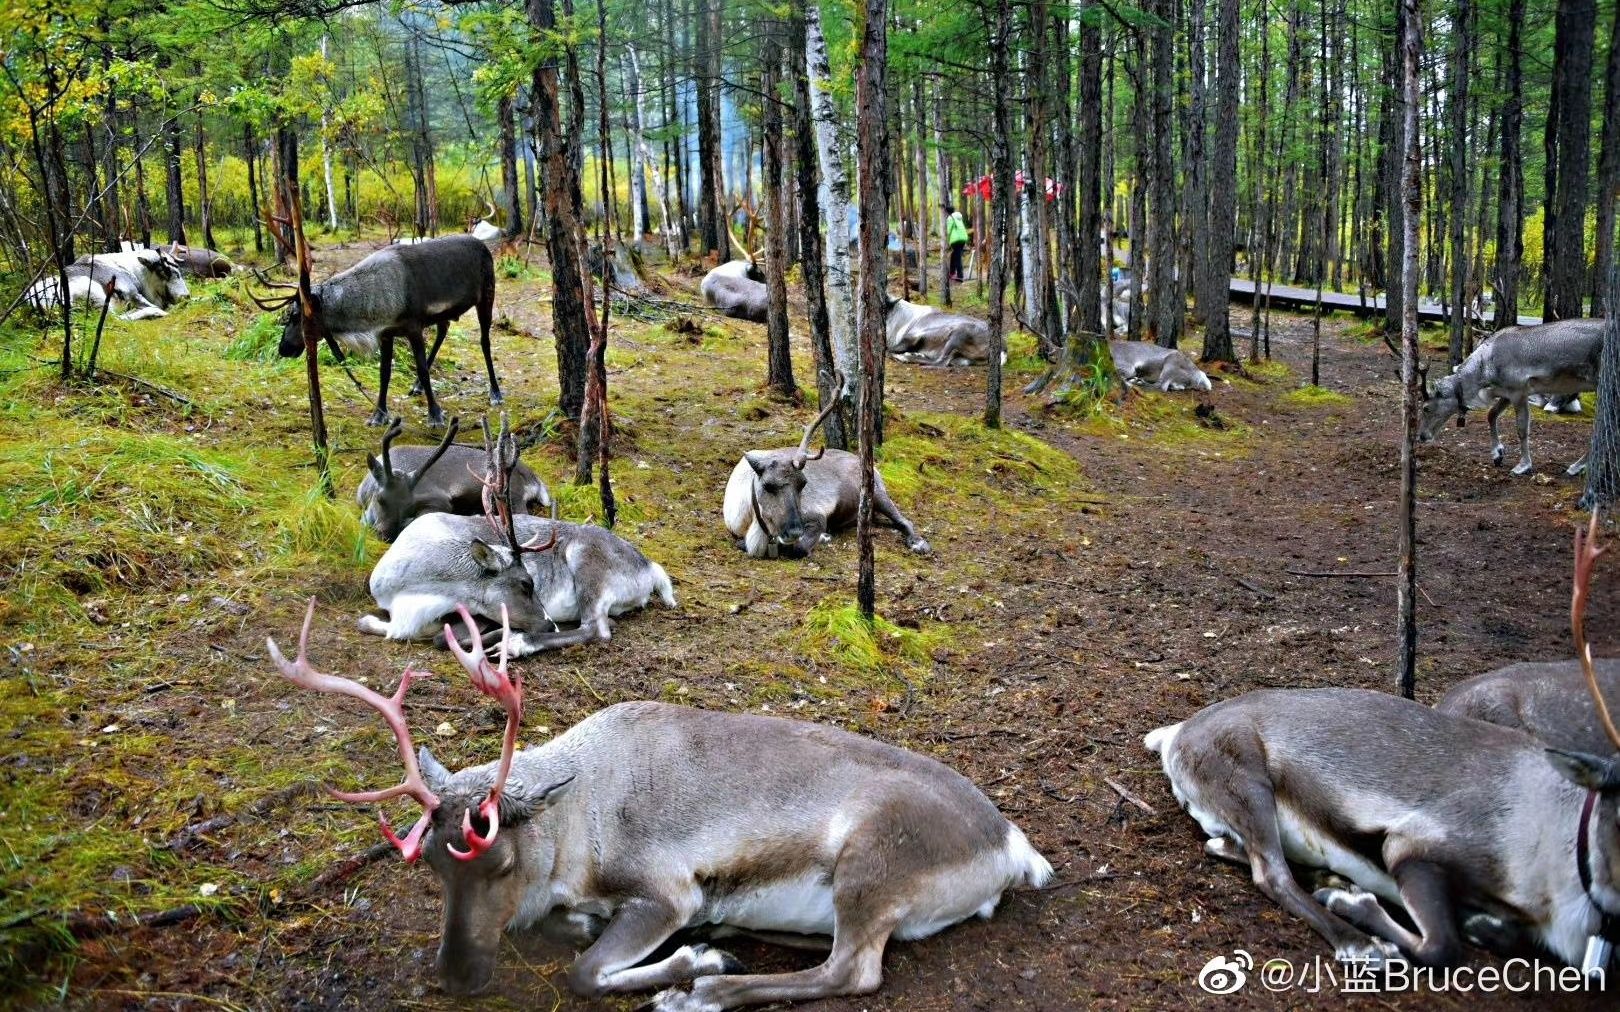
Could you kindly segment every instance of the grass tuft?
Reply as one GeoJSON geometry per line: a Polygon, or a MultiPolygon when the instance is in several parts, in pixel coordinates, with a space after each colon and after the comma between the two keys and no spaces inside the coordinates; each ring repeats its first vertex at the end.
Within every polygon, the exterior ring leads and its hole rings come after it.
{"type": "Polygon", "coordinates": [[[938,652],[946,648],[950,641],[949,630],[941,624],[925,629],[910,629],[899,626],[878,615],[870,623],[862,616],[857,606],[841,598],[831,597],[818,602],[805,617],[799,632],[801,648],[811,657],[855,675],[923,675],[938,652]]]}
{"type": "Polygon", "coordinates": [[[1300,407],[1343,407],[1353,403],[1353,398],[1343,393],[1314,385],[1305,385],[1289,391],[1280,398],[1280,403],[1300,407]]]}

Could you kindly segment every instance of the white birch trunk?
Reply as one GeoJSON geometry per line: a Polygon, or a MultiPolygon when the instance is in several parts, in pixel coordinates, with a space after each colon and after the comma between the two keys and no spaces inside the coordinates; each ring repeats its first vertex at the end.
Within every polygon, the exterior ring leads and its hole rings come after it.
{"type": "Polygon", "coordinates": [[[631,141],[632,160],[630,186],[634,240],[639,248],[642,239],[650,230],[650,224],[643,215],[646,202],[646,174],[648,161],[644,139],[644,100],[638,53],[633,45],[627,45],[624,60],[627,89],[630,93],[631,141]]]}
{"type": "MultiPolygon", "coordinates": [[[[323,172],[327,201],[328,225],[330,230],[335,231],[338,227],[338,219],[335,200],[334,174],[330,146],[327,133],[329,126],[329,117],[323,106],[321,119],[323,172]]],[[[324,62],[327,58],[328,42],[327,36],[323,35],[321,41],[321,55],[324,62]]]]}
{"type": "Polygon", "coordinates": [[[829,88],[830,65],[818,3],[813,0],[805,6],[807,69],[811,99],[811,117],[815,128],[825,222],[824,260],[826,299],[829,319],[829,337],[837,367],[843,373],[845,397],[852,391],[857,373],[854,339],[855,325],[849,218],[851,187],[843,155],[846,146],[839,127],[836,105],[829,88]]]}

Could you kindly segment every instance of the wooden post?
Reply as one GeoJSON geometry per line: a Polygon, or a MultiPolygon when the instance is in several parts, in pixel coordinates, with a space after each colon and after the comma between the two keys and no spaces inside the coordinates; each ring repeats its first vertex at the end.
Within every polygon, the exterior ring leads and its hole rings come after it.
{"type": "Polygon", "coordinates": [[[321,491],[329,498],[335,498],[335,489],[330,470],[329,447],[318,368],[319,328],[315,320],[311,286],[311,260],[305,236],[297,182],[286,171],[285,159],[295,165],[297,138],[293,130],[283,125],[276,147],[275,177],[278,218],[286,233],[278,236],[283,246],[291,249],[296,259],[298,275],[298,303],[304,347],[311,428],[315,464],[318,471],[321,491]]]}

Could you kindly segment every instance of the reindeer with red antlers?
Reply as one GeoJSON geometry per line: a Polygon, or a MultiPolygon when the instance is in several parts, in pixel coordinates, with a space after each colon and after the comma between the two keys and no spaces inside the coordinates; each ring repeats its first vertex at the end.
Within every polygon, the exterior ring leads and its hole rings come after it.
{"type": "Polygon", "coordinates": [[[601,710],[549,742],[521,751],[515,748],[522,715],[522,683],[508,670],[510,630],[504,619],[493,665],[471,613],[458,607],[471,649],[452,648],[478,690],[500,702],[508,715],[499,761],[451,773],[425,747],[415,756],[401,703],[415,672],[407,671],[393,698],[312,668],[306,656],[313,598],[292,663],[269,641],[269,653],[284,677],[306,688],[356,697],[379,711],[394,732],[408,776],[395,789],[333,795],[357,803],[412,796],[425,812],[403,840],[382,820],[384,833],[410,862],[424,855],[443,885],[442,932],[435,966],[441,985],[454,994],[478,993],[493,982],[502,934],[534,926],[585,949],[568,971],[568,987],[586,997],[663,988],[651,1003],[658,1012],[712,1012],[744,1005],[867,993],[879,988],[887,942],[923,938],[970,917],[990,917],[1005,890],[1045,884],[1052,868],[971,782],[934,760],[832,727],[763,716],[704,711],[658,702],[625,702],[601,710]],[[792,973],[747,975],[728,954],[692,940],[649,962],[677,931],[720,927],[762,933],[832,936],[824,963],[792,973]]]}
{"type": "Polygon", "coordinates": [[[676,605],[672,585],[664,569],[625,540],[602,528],[525,515],[512,498],[519,452],[503,414],[499,438],[492,440],[485,422],[485,468],[482,517],[435,513],[421,515],[405,527],[371,572],[370,592],[389,617],[363,616],[358,623],[361,631],[399,640],[434,638],[446,616],[461,606],[492,624],[508,613],[514,630],[510,647],[513,656],[611,638],[612,617],[646,606],[656,595],[669,607],[676,605]],[[559,629],[561,624],[578,624],[575,629],[559,629]]]}
{"type": "MultiPolygon", "coordinates": [[[[1160,756],[1175,797],[1206,833],[1205,853],[1247,867],[1257,887],[1328,940],[1337,959],[1368,965],[1396,960],[1443,966],[1461,957],[1463,937],[1502,952],[1532,944],[1591,974],[1608,962],[1608,944],[1620,939],[1620,756],[1549,748],[1522,731],[1437,711],[1389,694],[1355,689],[1259,690],[1209,706],[1187,720],[1149,733],[1144,744],[1160,756]],[[1355,885],[1306,892],[1295,879],[1289,863],[1336,872],[1355,885]]],[[[1598,548],[1596,514],[1587,532],[1577,532],[1571,616],[1578,660],[1601,726],[1612,745],[1620,749],[1620,732],[1611,721],[1585,634],[1585,610],[1598,548]]]]}

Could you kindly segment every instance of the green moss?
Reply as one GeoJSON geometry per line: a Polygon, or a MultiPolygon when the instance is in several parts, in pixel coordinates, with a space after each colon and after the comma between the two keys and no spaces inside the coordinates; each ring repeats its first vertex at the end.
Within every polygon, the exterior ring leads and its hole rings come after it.
{"type": "Polygon", "coordinates": [[[964,501],[976,495],[997,503],[1043,494],[1063,498],[1078,496],[1082,483],[1079,466],[1071,456],[1027,434],[1007,428],[987,429],[979,419],[934,412],[915,412],[896,420],[889,428],[878,465],[888,490],[903,504],[913,503],[926,495],[937,495],[950,501],[964,501]]]}
{"type": "Polygon", "coordinates": [[[1317,386],[1305,385],[1289,391],[1279,399],[1281,403],[1299,407],[1344,407],[1353,403],[1353,398],[1340,392],[1317,386]]]}
{"type": "Polygon", "coordinates": [[[869,623],[856,606],[841,598],[826,598],[816,604],[806,616],[799,630],[800,648],[810,657],[855,676],[925,674],[936,653],[945,649],[951,642],[947,626],[935,625],[926,629],[911,629],[900,627],[878,615],[869,623]]]}
{"type": "Polygon", "coordinates": [[[1287,364],[1277,359],[1264,359],[1257,362],[1244,361],[1243,370],[1252,380],[1263,383],[1278,384],[1290,382],[1293,378],[1293,371],[1287,364]]]}

